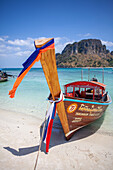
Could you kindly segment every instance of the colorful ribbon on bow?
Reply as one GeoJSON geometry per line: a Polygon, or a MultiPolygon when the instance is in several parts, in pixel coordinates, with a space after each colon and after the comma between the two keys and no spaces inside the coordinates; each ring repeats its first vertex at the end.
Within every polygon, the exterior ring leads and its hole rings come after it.
{"type": "Polygon", "coordinates": [[[25,76],[35,63],[39,61],[41,57],[41,53],[43,53],[50,49],[54,49],[55,48],[54,43],[54,39],[52,39],[40,48],[37,48],[26,61],[22,64],[24,68],[22,70],[18,76],[15,82],[11,91],[9,91],[10,98],[14,98],[15,94],[16,91],[19,85],[25,76]]]}
{"type": "Polygon", "coordinates": [[[48,100],[52,103],[48,110],[46,117],[47,122],[44,134],[43,140],[46,144],[46,152],[50,151],[49,150],[49,146],[51,135],[53,123],[54,118],[56,114],[56,112],[57,104],[63,101],[64,97],[62,91],[61,91],[59,100],[54,100],[56,101],[50,100],[48,100]]]}

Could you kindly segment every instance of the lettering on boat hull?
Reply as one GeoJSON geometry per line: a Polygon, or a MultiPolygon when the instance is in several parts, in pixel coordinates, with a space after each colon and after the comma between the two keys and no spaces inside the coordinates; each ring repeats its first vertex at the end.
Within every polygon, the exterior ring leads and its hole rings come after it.
{"type": "Polygon", "coordinates": [[[78,128],[81,126],[85,126],[102,116],[102,115],[106,109],[108,105],[105,105],[101,106],[103,105],[94,104],[86,103],[78,102],[64,101],[64,104],[65,108],[68,121],[68,123],[71,131],[72,130],[78,128]]]}
{"type": "Polygon", "coordinates": [[[102,112],[102,106],[98,106],[96,107],[93,105],[92,105],[89,107],[88,105],[82,104],[81,104],[79,108],[80,111],[84,111],[95,112],[102,112]]]}
{"type": "Polygon", "coordinates": [[[75,117],[73,121],[72,122],[72,123],[79,122],[82,120],[82,117],[75,117]]]}

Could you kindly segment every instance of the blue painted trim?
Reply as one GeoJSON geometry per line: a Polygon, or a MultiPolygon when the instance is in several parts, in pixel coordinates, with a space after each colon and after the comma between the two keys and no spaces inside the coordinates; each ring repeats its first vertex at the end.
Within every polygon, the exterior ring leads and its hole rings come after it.
{"type": "Polygon", "coordinates": [[[64,101],[69,101],[83,103],[87,103],[91,104],[104,105],[108,105],[112,103],[112,101],[110,95],[109,96],[110,100],[109,101],[111,102],[107,103],[103,103],[95,102],[88,101],[78,100],[74,99],[64,98],[64,101]]]}

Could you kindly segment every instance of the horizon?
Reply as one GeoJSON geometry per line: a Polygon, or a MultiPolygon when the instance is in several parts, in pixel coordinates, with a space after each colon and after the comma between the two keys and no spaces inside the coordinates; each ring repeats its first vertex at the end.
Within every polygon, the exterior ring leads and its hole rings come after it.
{"type": "MultiPolygon", "coordinates": [[[[101,68],[106,69],[113,68],[113,67],[73,67],[67,68],[57,67],[57,69],[81,69],[79,68],[84,69],[103,69],[101,68]]],[[[23,67],[6,67],[8,68],[3,67],[5,68],[0,68],[0,70],[4,70],[2,71],[9,69],[23,69],[23,67]]],[[[40,67],[33,67],[29,70],[36,69],[43,69],[42,66],[40,67]]]]}
{"type": "MultiPolygon", "coordinates": [[[[25,0],[16,0],[18,1],[13,0],[7,1],[9,0],[0,0],[0,21],[1,25],[0,32],[0,68],[21,68],[23,63],[30,55],[35,49],[34,44],[35,39],[43,38],[54,37],[55,41],[55,52],[57,53],[62,51],[67,44],[76,42],[80,41],[84,39],[98,39],[102,41],[102,45],[106,45],[106,47],[109,51],[113,51],[113,18],[112,20],[113,12],[113,0],[97,0],[93,1],[87,0],[85,1],[83,0],[79,2],[76,0],[65,1],[63,0],[54,1],[50,0],[41,2],[36,0],[29,1],[25,0]]],[[[36,67],[41,67],[41,63],[38,63],[33,66],[36,67]]]]}

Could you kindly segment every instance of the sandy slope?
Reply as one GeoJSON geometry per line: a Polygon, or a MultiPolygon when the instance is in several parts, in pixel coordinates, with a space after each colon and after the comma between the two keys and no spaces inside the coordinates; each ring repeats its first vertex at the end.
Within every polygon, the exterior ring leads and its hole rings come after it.
{"type": "MultiPolygon", "coordinates": [[[[81,170],[113,170],[113,136],[106,134],[98,133],[98,129],[92,131],[91,126],[84,128],[80,130],[73,136],[71,140],[67,142],[64,137],[62,129],[58,126],[54,126],[50,145],[50,149],[48,154],[45,153],[45,145],[43,144],[40,152],[38,164],[36,169],[45,170],[74,170],[74,169],[81,170]]],[[[18,113],[11,112],[0,109],[0,170],[21,170],[19,169],[29,170],[33,169],[35,164],[41,131],[40,126],[43,121],[34,117],[18,113]]]]}

